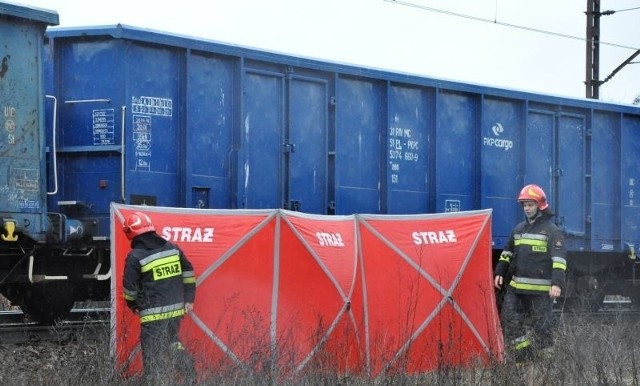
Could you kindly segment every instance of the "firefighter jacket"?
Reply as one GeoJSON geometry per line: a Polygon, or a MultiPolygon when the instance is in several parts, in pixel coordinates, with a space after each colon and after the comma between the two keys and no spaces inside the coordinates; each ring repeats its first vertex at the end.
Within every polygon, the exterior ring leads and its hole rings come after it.
{"type": "Polygon", "coordinates": [[[132,249],[126,258],[123,278],[124,296],[128,307],[139,314],[142,323],[181,317],[185,314],[185,303],[193,303],[195,296],[195,287],[196,279],[192,265],[179,247],[165,240],[153,232],[137,236],[132,241],[132,249]]]}
{"type": "Polygon", "coordinates": [[[551,220],[551,215],[543,211],[532,224],[526,220],[518,224],[514,229],[498,261],[495,274],[508,278],[512,274],[509,285],[516,293],[531,294],[547,294],[552,284],[564,288],[567,265],[565,244],[562,233],[551,220]]]}

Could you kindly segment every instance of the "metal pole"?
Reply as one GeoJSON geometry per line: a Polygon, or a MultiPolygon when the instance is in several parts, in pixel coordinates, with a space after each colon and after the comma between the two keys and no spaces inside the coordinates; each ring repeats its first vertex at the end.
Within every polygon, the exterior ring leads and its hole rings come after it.
{"type": "Polygon", "coordinates": [[[600,23],[600,0],[587,0],[587,9],[586,14],[587,18],[586,29],[586,82],[586,98],[599,99],[599,88],[600,84],[599,77],[599,57],[600,23]]]}

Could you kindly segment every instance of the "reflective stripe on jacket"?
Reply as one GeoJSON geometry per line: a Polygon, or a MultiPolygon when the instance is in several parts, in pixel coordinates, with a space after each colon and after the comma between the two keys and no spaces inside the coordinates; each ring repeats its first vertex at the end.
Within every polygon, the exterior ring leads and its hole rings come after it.
{"type": "Polygon", "coordinates": [[[196,278],[192,265],[180,249],[169,241],[156,248],[149,249],[137,245],[126,258],[123,282],[123,294],[128,306],[139,313],[141,323],[181,317],[185,314],[184,305],[194,302],[196,278]]]}
{"type": "Polygon", "coordinates": [[[525,221],[518,224],[514,229],[499,259],[496,269],[496,275],[505,276],[509,270],[514,273],[509,284],[517,293],[541,294],[547,294],[553,284],[564,288],[567,265],[565,244],[562,233],[551,220],[549,215],[543,213],[532,223],[525,221]]]}

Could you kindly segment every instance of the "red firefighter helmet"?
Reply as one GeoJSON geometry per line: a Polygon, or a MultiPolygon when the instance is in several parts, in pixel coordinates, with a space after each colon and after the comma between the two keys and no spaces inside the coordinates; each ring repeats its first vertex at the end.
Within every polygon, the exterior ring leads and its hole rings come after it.
{"type": "Polygon", "coordinates": [[[547,209],[549,205],[548,205],[545,192],[538,186],[534,184],[529,184],[522,188],[518,196],[518,202],[529,201],[536,201],[539,210],[543,210],[547,209]]]}
{"type": "Polygon", "coordinates": [[[133,238],[142,234],[150,232],[155,231],[154,225],[149,217],[145,214],[141,212],[132,212],[126,219],[123,225],[123,230],[129,240],[133,239],[133,238]]]}

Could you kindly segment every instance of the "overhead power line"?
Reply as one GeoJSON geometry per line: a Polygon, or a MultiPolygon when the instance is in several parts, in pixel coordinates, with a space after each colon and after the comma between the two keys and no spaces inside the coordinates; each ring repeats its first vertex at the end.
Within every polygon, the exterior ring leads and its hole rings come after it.
{"type": "MultiPolygon", "coordinates": [[[[484,22],[517,29],[538,33],[554,36],[586,42],[588,40],[583,37],[581,37],[554,32],[546,30],[497,21],[475,16],[439,9],[404,1],[394,0],[383,0],[383,1],[405,6],[448,15],[477,21],[484,22]]],[[[600,45],[604,45],[626,49],[635,50],[639,50],[640,48],[608,42],[600,41],[596,41],[593,43],[599,43],[600,45]]],[[[629,10],[633,10],[636,8],[631,8],[629,9],[614,11],[615,12],[620,12],[629,10]]]]}
{"type": "Polygon", "coordinates": [[[622,12],[636,10],[640,10],[640,7],[633,7],[635,8],[630,8],[617,10],[607,11],[610,12],[614,13],[618,12],[622,12]]]}

